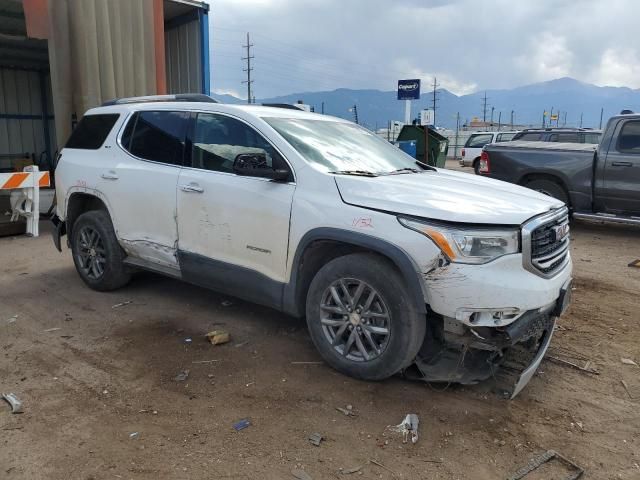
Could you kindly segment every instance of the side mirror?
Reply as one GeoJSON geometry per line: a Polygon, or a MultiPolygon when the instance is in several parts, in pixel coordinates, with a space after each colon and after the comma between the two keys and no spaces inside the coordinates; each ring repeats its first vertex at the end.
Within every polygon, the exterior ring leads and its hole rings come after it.
{"type": "Polygon", "coordinates": [[[250,153],[248,154],[241,154],[237,155],[234,161],[233,168],[234,173],[245,176],[250,176],[262,178],[267,178],[276,181],[286,181],[289,177],[289,171],[284,169],[272,169],[267,163],[267,159],[265,153],[250,153]]]}

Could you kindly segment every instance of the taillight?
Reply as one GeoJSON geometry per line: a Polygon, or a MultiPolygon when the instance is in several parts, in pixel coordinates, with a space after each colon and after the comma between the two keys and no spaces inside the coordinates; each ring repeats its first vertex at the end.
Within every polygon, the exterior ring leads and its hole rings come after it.
{"type": "Polygon", "coordinates": [[[481,154],[480,160],[479,163],[479,173],[486,174],[490,173],[490,160],[489,156],[487,152],[483,150],[481,154]]]}
{"type": "Polygon", "coordinates": [[[465,155],[465,149],[463,148],[461,152],[462,157],[466,156],[465,155]]]}

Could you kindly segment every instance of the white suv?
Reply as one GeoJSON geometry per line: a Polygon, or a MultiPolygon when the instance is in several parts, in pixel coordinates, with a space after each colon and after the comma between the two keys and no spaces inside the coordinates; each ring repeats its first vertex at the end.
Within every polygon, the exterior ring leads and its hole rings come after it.
{"type": "Polygon", "coordinates": [[[484,146],[493,143],[498,143],[511,141],[518,132],[516,131],[498,131],[494,132],[476,132],[470,135],[465,144],[461,152],[460,166],[472,166],[476,174],[478,174],[480,157],[484,146]]]}
{"type": "Polygon", "coordinates": [[[57,201],[55,246],[66,233],[78,274],[92,289],[109,290],[124,286],[137,268],[155,271],[306,318],[312,340],[323,358],[338,371],[361,379],[380,380],[400,372],[429,381],[477,382],[498,375],[507,394],[515,395],[532,376],[548,346],[556,318],[569,304],[571,271],[566,207],[559,201],[519,186],[426,166],[360,126],[338,118],[282,108],[149,99],[124,99],[87,112],[62,150],[55,174],[57,201]]]}

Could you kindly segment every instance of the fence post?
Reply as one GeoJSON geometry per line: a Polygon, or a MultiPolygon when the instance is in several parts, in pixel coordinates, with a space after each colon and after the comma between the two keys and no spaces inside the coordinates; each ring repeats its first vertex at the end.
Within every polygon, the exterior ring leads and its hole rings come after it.
{"type": "Polygon", "coordinates": [[[26,205],[30,205],[31,212],[27,212],[27,218],[26,233],[33,237],[39,237],[39,203],[40,199],[39,188],[39,169],[36,165],[24,167],[24,171],[31,173],[30,178],[30,185],[28,185],[26,189],[27,200],[26,205]]]}

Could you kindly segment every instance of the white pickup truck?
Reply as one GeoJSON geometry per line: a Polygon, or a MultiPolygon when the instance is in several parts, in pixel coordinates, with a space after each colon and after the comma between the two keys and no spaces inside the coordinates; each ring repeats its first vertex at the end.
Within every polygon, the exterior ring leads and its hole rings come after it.
{"type": "Polygon", "coordinates": [[[325,362],[342,372],[361,379],[378,380],[400,373],[430,381],[473,383],[497,377],[502,392],[513,397],[532,377],[549,344],[555,322],[569,304],[572,265],[569,252],[568,211],[562,202],[522,187],[423,165],[367,130],[342,119],[283,108],[229,105],[187,96],[121,99],[87,112],[61,152],[55,173],[57,201],[54,241],[59,250],[65,233],[80,277],[94,290],[123,288],[137,269],[151,270],[306,318],[311,338],[325,362]]]}

